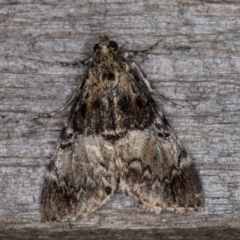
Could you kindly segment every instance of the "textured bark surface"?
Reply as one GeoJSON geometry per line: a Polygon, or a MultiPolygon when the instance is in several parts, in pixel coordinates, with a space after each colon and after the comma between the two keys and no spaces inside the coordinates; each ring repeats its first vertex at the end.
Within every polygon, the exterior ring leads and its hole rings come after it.
{"type": "Polygon", "coordinates": [[[194,235],[201,239],[208,237],[219,239],[235,239],[240,229],[240,112],[240,44],[239,39],[240,14],[240,4],[238,0],[208,1],[175,0],[125,1],[59,1],[1,1],[0,6],[0,128],[0,230],[0,239],[35,238],[62,237],[74,239],[77,235],[80,239],[114,239],[154,238],[191,239],[194,235]],[[63,67],[53,60],[69,62],[86,58],[92,55],[92,49],[101,34],[106,34],[124,49],[142,50],[161,40],[157,47],[147,54],[140,54],[136,59],[151,81],[153,87],[173,102],[183,105],[193,106],[192,108],[180,109],[168,105],[155,93],[154,97],[183,144],[193,158],[201,176],[205,197],[204,211],[200,213],[178,214],[164,212],[159,215],[149,212],[118,191],[111,200],[87,217],[71,222],[46,224],[41,222],[39,201],[45,171],[54,150],[61,128],[68,115],[68,109],[49,120],[42,118],[34,121],[37,115],[55,110],[62,106],[81,79],[85,67],[63,67]]]}

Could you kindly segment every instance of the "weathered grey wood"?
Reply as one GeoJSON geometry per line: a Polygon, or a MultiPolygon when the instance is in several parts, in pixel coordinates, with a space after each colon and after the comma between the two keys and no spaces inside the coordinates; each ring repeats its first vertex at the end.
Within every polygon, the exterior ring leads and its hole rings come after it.
{"type": "Polygon", "coordinates": [[[39,237],[48,238],[48,234],[56,232],[55,239],[61,236],[84,239],[104,237],[111,240],[113,235],[118,239],[140,237],[144,239],[165,237],[190,239],[194,236],[200,239],[212,238],[235,239],[240,228],[240,110],[240,35],[239,31],[240,21],[240,0],[204,1],[191,0],[109,1],[53,1],[4,1],[0,2],[0,128],[0,230],[0,239],[15,239],[25,237],[30,239],[39,237]],[[156,95],[154,97],[164,111],[167,117],[180,139],[194,159],[201,176],[205,194],[205,205],[203,213],[177,214],[166,212],[156,215],[141,208],[135,202],[119,192],[106,204],[87,217],[72,222],[47,224],[41,222],[39,210],[39,202],[45,168],[51,157],[62,126],[68,115],[68,110],[49,120],[45,119],[33,120],[38,114],[56,110],[64,103],[80,80],[84,67],[74,68],[60,66],[53,59],[70,62],[77,59],[84,59],[92,54],[92,49],[101,34],[107,35],[125,49],[144,49],[162,39],[157,48],[148,54],[139,56],[137,60],[148,76],[154,88],[176,103],[193,106],[189,109],[180,109],[169,106],[156,95]]]}

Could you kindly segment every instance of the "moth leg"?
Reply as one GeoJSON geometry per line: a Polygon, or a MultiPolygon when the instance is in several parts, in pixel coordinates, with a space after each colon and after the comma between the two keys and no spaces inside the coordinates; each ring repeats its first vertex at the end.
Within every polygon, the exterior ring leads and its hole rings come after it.
{"type": "Polygon", "coordinates": [[[151,86],[150,82],[147,78],[146,74],[144,73],[142,69],[137,63],[133,62],[131,62],[131,66],[133,70],[137,73],[138,77],[144,82],[149,92],[153,92],[154,91],[151,86]]]}
{"type": "Polygon", "coordinates": [[[166,103],[172,106],[176,107],[180,109],[187,108],[185,109],[194,108],[191,106],[185,106],[175,103],[171,101],[166,97],[158,91],[156,89],[152,89],[150,82],[147,78],[146,74],[144,73],[142,69],[137,63],[132,61],[131,64],[132,69],[134,70],[137,75],[145,84],[149,92],[154,92],[158,94],[166,103]]]}
{"type": "Polygon", "coordinates": [[[160,40],[151,46],[145,49],[141,50],[128,50],[124,52],[123,57],[126,59],[130,59],[137,56],[139,54],[147,54],[156,48],[162,40],[161,38],[160,40]]]}
{"type": "Polygon", "coordinates": [[[86,65],[90,64],[89,63],[92,59],[93,58],[88,58],[81,60],[76,60],[72,62],[67,62],[59,61],[53,58],[53,60],[57,63],[61,64],[63,66],[71,66],[69,67],[77,66],[81,64],[86,65]]]}
{"type": "MultiPolygon", "coordinates": [[[[70,96],[66,101],[60,108],[55,111],[48,113],[40,114],[39,113],[38,118],[44,117],[45,118],[50,118],[59,113],[65,110],[68,106],[73,100],[76,96],[78,92],[82,82],[80,82],[80,83],[70,96]]],[[[54,59],[54,61],[63,65],[64,66],[75,66],[81,64],[88,65],[89,67],[92,62],[93,58],[87,58],[85,59],[80,61],[68,62],[64,62],[58,61],[54,59]]],[[[83,79],[85,76],[87,71],[85,71],[84,75],[83,73],[83,79]]],[[[37,119],[36,117],[35,120],[37,119]]]]}
{"type": "Polygon", "coordinates": [[[76,96],[77,93],[75,89],[74,91],[69,97],[63,105],[57,110],[49,113],[40,114],[39,113],[38,118],[44,117],[42,118],[50,118],[59,113],[65,110],[68,106],[73,100],[76,96]]]}

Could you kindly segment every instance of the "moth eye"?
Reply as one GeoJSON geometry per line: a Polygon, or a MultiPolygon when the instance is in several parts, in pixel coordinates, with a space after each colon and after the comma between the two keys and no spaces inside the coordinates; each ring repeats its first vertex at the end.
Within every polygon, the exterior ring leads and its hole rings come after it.
{"type": "Polygon", "coordinates": [[[93,49],[95,53],[99,48],[99,44],[96,44],[93,49]]]}
{"type": "Polygon", "coordinates": [[[110,44],[111,49],[112,47],[114,51],[117,51],[118,48],[118,44],[115,42],[114,41],[110,41],[109,46],[110,44]]]}

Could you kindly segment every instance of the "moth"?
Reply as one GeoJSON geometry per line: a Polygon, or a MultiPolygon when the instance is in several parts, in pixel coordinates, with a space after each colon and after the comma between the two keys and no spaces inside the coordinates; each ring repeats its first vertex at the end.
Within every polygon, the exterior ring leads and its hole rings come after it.
{"type": "Polygon", "coordinates": [[[163,114],[158,108],[151,95],[152,89],[150,83],[141,69],[135,62],[121,56],[118,52],[118,46],[116,42],[112,41],[106,36],[101,36],[98,43],[94,46],[94,55],[89,61],[88,66],[76,91],[68,120],[62,130],[56,149],[48,166],[44,181],[41,198],[43,219],[48,222],[53,221],[62,221],[86,215],[107,201],[114,193],[115,189],[120,189],[148,209],[159,214],[163,209],[176,212],[201,211],[203,206],[203,196],[201,182],[193,161],[177,138],[163,114]]]}

